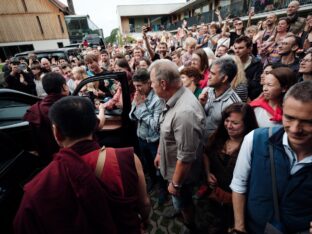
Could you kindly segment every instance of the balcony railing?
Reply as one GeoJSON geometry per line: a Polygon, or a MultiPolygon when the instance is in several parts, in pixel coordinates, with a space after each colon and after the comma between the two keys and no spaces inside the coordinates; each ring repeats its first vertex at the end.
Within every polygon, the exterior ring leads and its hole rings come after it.
{"type": "MultiPolygon", "coordinates": [[[[232,3],[229,5],[221,7],[221,14],[222,18],[226,18],[228,16],[235,16],[239,17],[248,15],[249,9],[250,7],[254,7],[255,14],[256,13],[260,13],[278,10],[287,8],[288,4],[293,0],[289,0],[273,1],[274,0],[269,1],[253,0],[253,4],[249,5],[249,4],[247,0],[243,0],[241,1],[232,3]]],[[[301,7],[302,5],[311,4],[312,0],[299,0],[301,7]]]]}
{"type": "MultiPolygon", "coordinates": [[[[229,16],[234,17],[238,17],[247,16],[250,7],[249,3],[251,0],[231,0],[234,1],[230,5],[222,6],[220,10],[222,18],[224,19],[229,16]]],[[[288,5],[291,0],[280,0],[279,2],[271,0],[263,1],[266,2],[275,2],[271,4],[267,3],[264,5],[262,0],[252,0],[254,9],[256,14],[266,12],[287,8],[288,5]]],[[[185,19],[187,22],[187,26],[190,27],[194,25],[199,25],[203,23],[208,23],[212,21],[218,21],[218,18],[214,11],[210,11],[191,17],[185,19]]],[[[174,31],[178,29],[178,28],[182,26],[183,21],[177,21],[173,23],[167,21],[162,24],[152,24],[151,26],[153,31],[159,31],[163,30],[170,31],[174,31]]],[[[300,6],[308,4],[312,4],[312,0],[299,0],[300,6]]],[[[132,28],[132,32],[140,32],[142,27],[136,27],[134,31],[132,28]]]]}
{"type": "MultiPolygon", "coordinates": [[[[187,26],[189,27],[195,25],[199,25],[202,23],[206,23],[211,22],[214,18],[215,17],[213,12],[205,12],[205,13],[191,17],[185,19],[187,22],[187,26]]],[[[172,31],[176,30],[180,27],[182,27],[182,25],[183,21],[178,21],[174,23],[169,23],[169,22],[165,25],[165,29],[168,31],[172,31]]]]}

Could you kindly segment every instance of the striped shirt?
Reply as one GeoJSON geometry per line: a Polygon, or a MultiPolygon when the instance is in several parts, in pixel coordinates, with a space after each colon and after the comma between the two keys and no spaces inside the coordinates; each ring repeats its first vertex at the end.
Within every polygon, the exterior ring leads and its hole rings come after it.
{"type": "Polygon", "coordinates": [[[246,103],[248,98],[248,88],[247,83],[240,83],[240,85],[239,83],[235,89],[234,88],[235,93],[239,96],[242,101],[242,102],[246,103]]]}

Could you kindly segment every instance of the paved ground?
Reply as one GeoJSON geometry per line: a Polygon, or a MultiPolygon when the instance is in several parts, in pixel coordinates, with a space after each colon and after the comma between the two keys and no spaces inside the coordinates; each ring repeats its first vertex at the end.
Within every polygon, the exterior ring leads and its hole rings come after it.
{"type": "MultiPolygon", "coordinates": [[[[157,194],[155,190],[150,194],[153,209],[152,210],[150,218],[151,222],[147,233],[152,234],[178,234],[183,229],[183,225],[181,221],[181,217],[177,217],[172,219],[164,218],[161,214],[167,210],[172,208],[172,203],[170,198],[163,206],[158,206],[157,201],[157,194]]],[[[197,233],[201,234],[203,233],[207,234],[208,227],[212,220],[211,214],[207,211],[209,207],[208,199],[204,197],[200,200],[194,200],[196,212],[197,213],[196,222],[199,227],[202,230],[197,233]]]]}
{"type": "Polygon", "coordinates": [[[183,225],[179,218],[170,219],[164,218],[161,214],[167,210],[172,208],[172,204],[170,199],[164,205],[160,206],[158,206],[157,201],[157,194],[155,190],[151,193],[152,210],[151,217],[150,215],[151,224],[148,229],[148,233],[153,234],[171,234],[180,233],[181,229],[182,229],[183,225]]]}

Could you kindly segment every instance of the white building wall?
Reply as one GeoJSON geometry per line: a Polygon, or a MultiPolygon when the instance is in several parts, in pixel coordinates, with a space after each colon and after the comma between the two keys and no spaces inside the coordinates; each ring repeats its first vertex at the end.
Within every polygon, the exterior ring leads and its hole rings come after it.
{"type": "Polygon", "coordinates": [[[56,40],[46,40],[34,41],[16,42],[4,43],[0,43],[0,47],[5,46],[13,46],[22,45],[31,44],[34,46],[34,50],[40,50],[51,49],[55,49],[59,48],[57,43],[61,43],[62,42],[64,46],[71,44],[69,39],[58,39],[56,40]]]}

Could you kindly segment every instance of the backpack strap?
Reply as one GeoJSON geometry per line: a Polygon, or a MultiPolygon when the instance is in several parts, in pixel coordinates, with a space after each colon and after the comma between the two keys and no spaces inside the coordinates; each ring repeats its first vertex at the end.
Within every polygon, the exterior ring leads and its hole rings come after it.
{"type": "MultiPolygon", "coordinates": [[[[276,177],[275,166],[274,159],[273,148],[272,144],[269,143],[269,147],[270,161],[271,169],[272,187],[273,196],[274,208],[274,212],[276,221],[280,222],[280,215],[279,208],[278,195],[276,177]]],[[[269,139],[272,135],[272,128],[269,128],[269,139]]]]}
{"type": "Polygon", "coordinates": [[[102,178],[101,177],[103,170],[105,162],[106,156],[106,149],[104,145],[99,151],[99,155],[97,161],[95,170],[95,174],[98,178],[102,178]]]}

